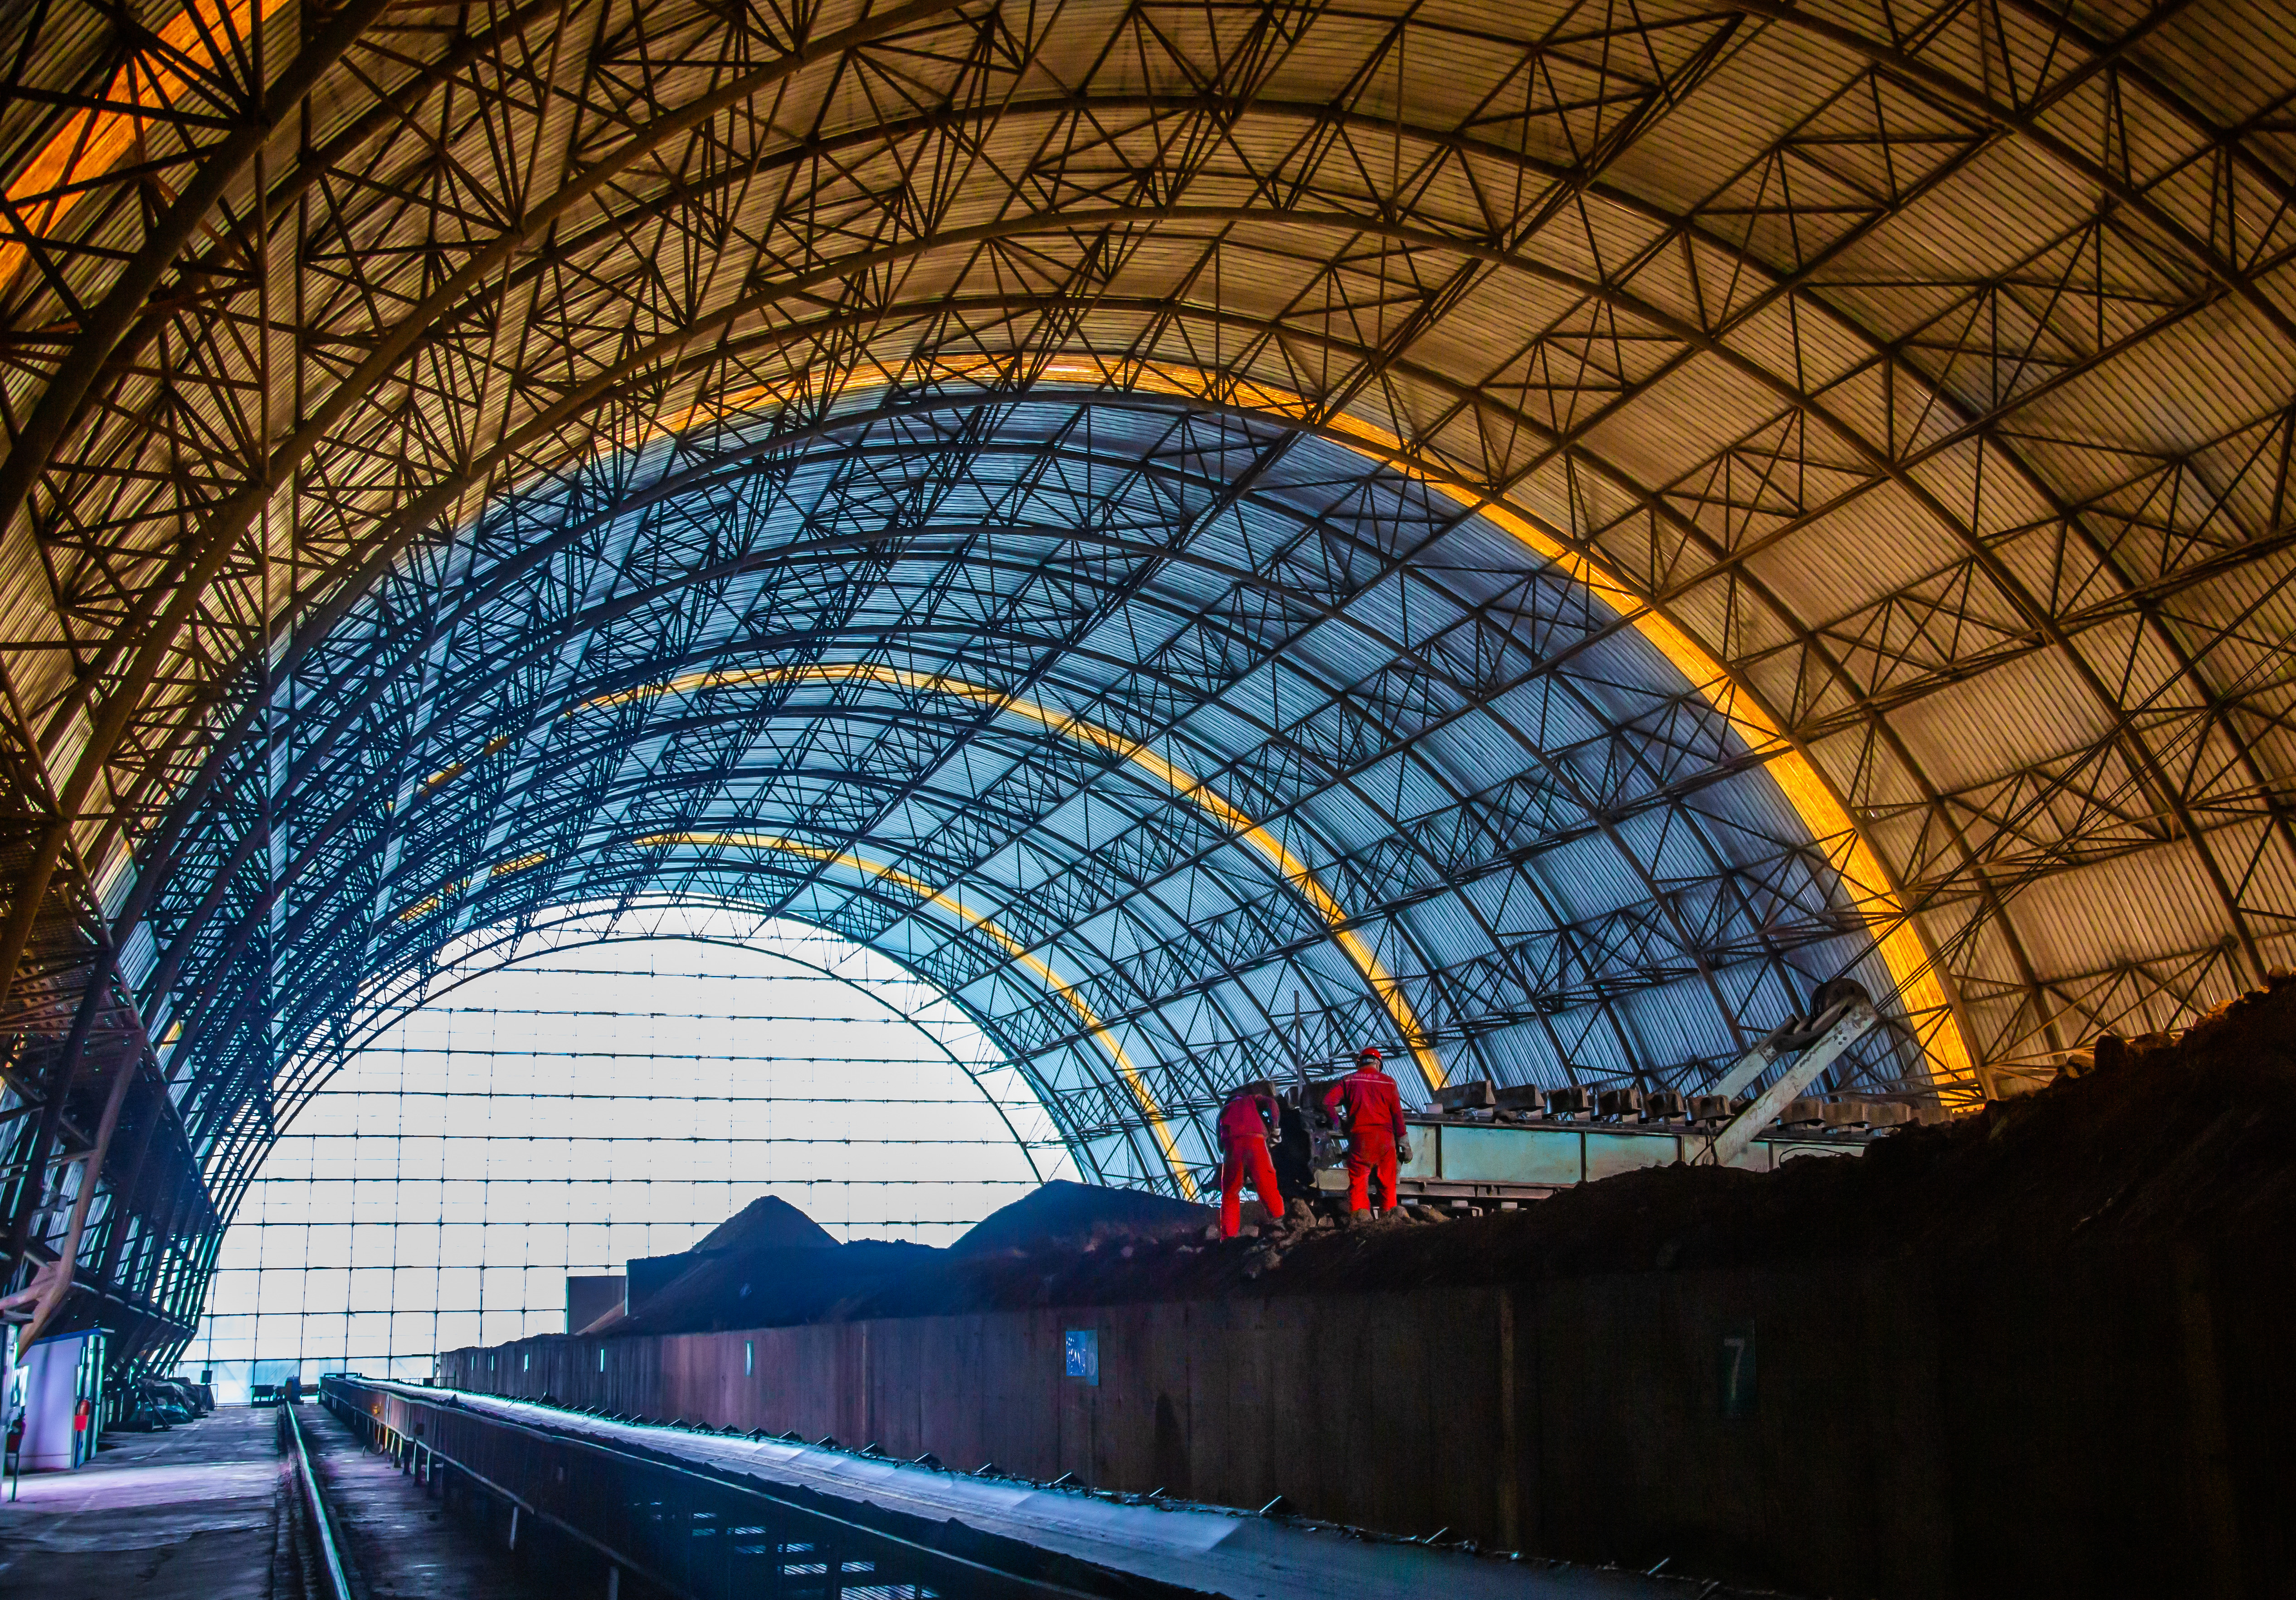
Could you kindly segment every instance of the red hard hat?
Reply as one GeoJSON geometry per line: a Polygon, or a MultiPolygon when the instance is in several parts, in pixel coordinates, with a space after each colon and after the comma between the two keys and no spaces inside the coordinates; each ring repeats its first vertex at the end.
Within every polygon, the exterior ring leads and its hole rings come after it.
{"type": "Polygon", "coordinates": [[[1358,1052],[1356,1059],[1359,1062],[1366,1058],[1375,1061],[1383,1061],[1383,1054],[1376,1046],[1367,1046],[1358,1052]]]}

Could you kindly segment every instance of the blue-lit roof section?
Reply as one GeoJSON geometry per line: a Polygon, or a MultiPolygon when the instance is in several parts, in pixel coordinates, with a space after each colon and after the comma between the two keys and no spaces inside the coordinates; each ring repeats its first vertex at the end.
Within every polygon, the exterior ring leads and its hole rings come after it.
{"type": "MultiPolygon", "coordinates": [[[[1051,398],[931,409],[898,395],[787,442],[762,417],[583,460],[409,554],[299,653],[274,697],[283,891],[269,904],[251,870],[205,915],[187,890],[156,907],[201,1077],[230,1085],[279,1052],[289,1077],[320,1071],[375,987],[472,931],[619,897],[683,896],[795,916],[862,940],[946,987],[1028,1071],[1081,1157],[1112,1179],[1178,1186],[1208,1153],[1201,1118],[1229,1084],[1284,1066],[1279,1028],[1304,1005],[1321,1051],[1375,1040],[1422,1070],[1403,1074],[1414,1097],[1442,1078],[1696,1084],[1845,965],[1889,989],[1861,921],[1774,779],[1671,660],[1579,579],[1457,499],[1345,445],[1152,398],[1051,398]],[[269,1023],[247,1000],[266,968],[297,974],[269,1023]]],[[[1903,1034],[1877,1036],[1859,1072],[1919,1081],[1921,1054],[1903,1034]]],[[[233,854],[244,823],[226,808],[201,818],[196,848],[233,854]]]]}

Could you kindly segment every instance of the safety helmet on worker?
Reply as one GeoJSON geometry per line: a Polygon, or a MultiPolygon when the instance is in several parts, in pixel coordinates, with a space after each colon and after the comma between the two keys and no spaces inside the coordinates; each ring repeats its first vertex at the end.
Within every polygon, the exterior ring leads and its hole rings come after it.
{"type": "Polygon", "coordinates": [[[1382,1053],[1376,1046],[1366,1046],[1357,1054],[1354,1063],[1359,1068],[1367,1065],[1378,1065],[1383,1062],[1382,1053]]]}

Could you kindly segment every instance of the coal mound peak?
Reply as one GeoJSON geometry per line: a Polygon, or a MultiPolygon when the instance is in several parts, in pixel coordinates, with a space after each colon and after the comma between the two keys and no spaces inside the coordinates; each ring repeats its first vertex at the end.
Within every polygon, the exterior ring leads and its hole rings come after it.
{"type": "Polygon", "coordinates": [[[1214,1214],[1209,1208],[1143,1191],[1110,1188],[1056,1180],[995,1211],[950,1246],[950,1254],[962,1257],[1004,1251],[1087,1250],[1111,1241],[1160,1241],[1199,1234],[1214,1214]]]}
{"type": "Polygon", "coordinates": [[[697,1254],[722,1251],[779,1248],[832,1248],[839,1242],[801,1210],[777,1197],[769,1195],[758,1198],[715,1228],[687,1253],[697,1254]]]}

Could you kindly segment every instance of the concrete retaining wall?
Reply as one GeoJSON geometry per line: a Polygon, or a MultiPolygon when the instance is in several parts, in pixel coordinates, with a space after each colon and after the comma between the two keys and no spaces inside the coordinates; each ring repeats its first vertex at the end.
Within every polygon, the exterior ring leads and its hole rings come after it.
{"type": "Polygon", "coordinates": [[[1751,1579],[1808,1594],[2235,1596],[2292,1592],[2284,1497],[2296,1430],[2287,1349],[2291,1264],[2160,1248],[1982,1268],[1833,1263],[1755,1272],[1658,1271],[1491,1289],[1028,1311],[602,1342],[549,1337],[441,1358],[444,1383],[651,1416],[798,1432],[947,1462],[1251,1506],[1284,1495],[1305,1513],[1414,1535],[1437,1531],[1542,1554],[1751,1579]],[[1068,1331],[1098,1334],[1098,1385],[1063,1375],[1068,1331]]]}

